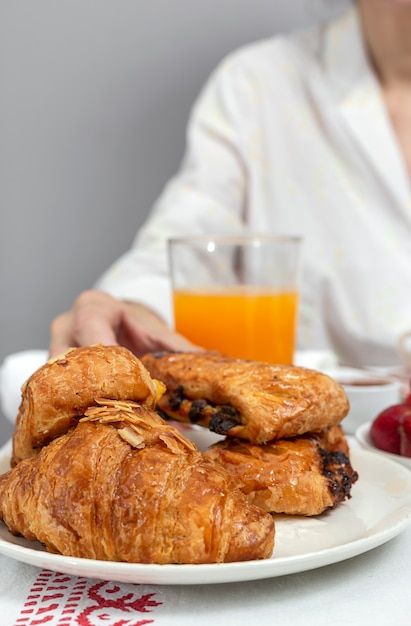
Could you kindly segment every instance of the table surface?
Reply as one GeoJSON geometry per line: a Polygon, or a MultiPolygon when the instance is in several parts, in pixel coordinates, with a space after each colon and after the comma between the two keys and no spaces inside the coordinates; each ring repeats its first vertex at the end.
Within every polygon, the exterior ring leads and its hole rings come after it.
{"type": "Polygon", "coordinates": [[[106,626],[152,624],[174,626],[216,624],[239,626],[254,624],[304,625],[363,626],[409,625],[411,621],[411,526],[389,542],[369,552],[340,563],[303,573],[251,582],[187,586],[163,586],[120,584],[56,574],[0,556],[0,623],[4,626],[30,625],[46,623],[52,625],[101,624],[106,626]]]}
{"type": "MultiPolygon", "coordinates": [[[[36,626],[43,624],[51,626],[142,626],[149,623],[158,626],[195,626],[211,624],[229,626],[252,626],[256,624],[283,626],[387,626],[409,626],[411,622],[411,524],[399,535],[381,546],[347,560],[306,572],[256,581],[208,585],[166,586],[123,584],[62,574],[46,570],[0,555],[0,626],[36,626]]],[[[4,406],[11,415],[15,414],[19,399],[20,384],[34,368],[45,360],[45,352],[15,354],[9,361],[8,376],[2,376],[2,401],[11,400],[11,406],[4,406]]],[[[350,438],[350,446],[357,445],[350,438]]]]}
{"type": "Polygon", "coordinates": [[[184,586],[123,584],[56,573],[23,563],[0,555],[0,626],[33,626],[41,624],[52,626],[90,626],[98,624],[106,626],[140,626],[147,624],[174,626],[216,624],[247,626],[260,623],[287,626],[330,626],[366,626],[411,625],[411,525],[401,534],[383,545],[351,559],[302,573],[248,582],[184,586]]]}

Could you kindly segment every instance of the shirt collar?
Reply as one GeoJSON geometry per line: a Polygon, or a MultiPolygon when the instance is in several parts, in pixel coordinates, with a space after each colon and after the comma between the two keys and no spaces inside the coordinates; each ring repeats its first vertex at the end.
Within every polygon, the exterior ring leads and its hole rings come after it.
{"type": "Polygon", "coordinates": [[[342,122],[362,152],[376,171],[390,195],[409,207],[411,202],[411,189],[409,177],[400,147],[385,105],[379,83],[367,54],[362,37],[360,19],[355,3],[336,19],[323,27],[323,34],[320,53],[324,69],[328,75],[337,101],[342,122]]]}
{"type": "Polygon", "coordinates": [[[376,79],[367,55],[362,36],[359,15],[356,5],[351,5],[344,13],[324,27],[323,50],[323,60],[326,71],[331,79],[334,86],[342,98],[349,97],[353,91],[366,84],[372,83],[376,87],[376,79]]]}

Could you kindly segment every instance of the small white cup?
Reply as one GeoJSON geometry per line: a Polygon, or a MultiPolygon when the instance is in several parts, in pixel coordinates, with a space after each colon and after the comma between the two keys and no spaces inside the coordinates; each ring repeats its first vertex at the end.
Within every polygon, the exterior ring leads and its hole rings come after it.
{"type": "Polygon", "coordinates": [[[402,401],[402,387],[401,382],[388,377],[358,369],[340,367],[334,371],[326,372],[343,386],[350,403],[350,411],[340,424],[347,434],[353,435],[359,426],[367,422],[373,421],[381,411],[389,407],[402,401]]]}

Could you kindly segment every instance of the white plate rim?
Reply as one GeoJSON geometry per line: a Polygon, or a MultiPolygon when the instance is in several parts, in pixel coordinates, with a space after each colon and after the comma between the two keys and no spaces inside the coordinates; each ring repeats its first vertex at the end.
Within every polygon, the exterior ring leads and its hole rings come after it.
{"type": "Polygon", "coordinates": [[[373,444],[370,438],[370,429],[373,421],[370,421],[365,423],[358,427],[355,433],[355,438],[360,445],[366,449],[385,458],[397,463],[411,470],[411,458],[406,457],[385,451],[378,448],[373,444]]]}
{"type": "MultiPolygon", "coordinates": [[[[110,562],[70,557],[48,553],[39,548],[17,544],[7,538],[8,530],[4,524],[0,521],[0,554],[28,564],[62,573],[96,579],[139,584],[178,585],[212,584],[238,582],[271,578],[307,571],[339,562],[361,554],[382,545],[402,532],[411,522],[411,474],[402,465],[381,457],[378,462],[385,475],[403,481],[405,488],[403,496],[398,500],[398,504],[388,517],[388,521],[378,531],[367,528],[363,534],[347,542],[335,546],[306,553],[280,557],[276,557],[275,549],[272,558],[264,560],[202,565],[159,565],[110,562]]],[[[360,469],[376,462],[374,453],[360,448],[356,448],[351,451],[353,466],[357,467],[361,476],[360,469]]],[[[338,507],[350,506],[355,508],[355,484],[352,498],[338,507]]],[[[312,517],[298,520],[297,526],[307,524],[312,517]]],[[[329,514],[331,525],[337,509],[329,514]]],[[[3,455],[0,450],[0,462],[3,455]]]]}

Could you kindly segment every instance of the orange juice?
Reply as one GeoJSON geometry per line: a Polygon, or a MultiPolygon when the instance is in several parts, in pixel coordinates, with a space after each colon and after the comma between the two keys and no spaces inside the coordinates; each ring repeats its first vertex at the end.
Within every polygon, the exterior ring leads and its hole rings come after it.
{"type": "Polygon", "coordinates": [[[235,357],[279,363],[292,363],[295,344],[295,337],[298,297],[296,292],[275,292],[263,288],[238,287],[221,290],[174,290],[174,310],[176,330],[194,343],[207,349],[215,349],[235,357]]]}

